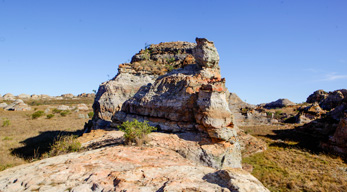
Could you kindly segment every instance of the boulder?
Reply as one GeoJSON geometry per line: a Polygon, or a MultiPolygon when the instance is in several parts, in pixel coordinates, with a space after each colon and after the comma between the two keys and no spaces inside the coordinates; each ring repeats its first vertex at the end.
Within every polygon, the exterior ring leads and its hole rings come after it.
{"type": "Polygon", "coordinates": [[[19,97],[17,98],[22,99],[30,99],[30,95],[26,94],[23,94],[23,93],[17,96],[19,97]]]}
{"type": "Polygon", "coordinates": [[[77,96],[77,97],[82,98],[94,98],[95,97],[95,93],[82,93],[78,95],[77,96]]]}
{"type": "Polygon", "coordinates": [[[278,100],[268,103],[264,105],[264,108],[271,109],[280,108],[290,106],[292,106],[296,104],[287,99],[278,99],[278,100]]]}
{"type": "Polygon", "coordinates": [[[38,95],[34,94],[30,96],[30,99],[37,100],[41,99],[42,98],[38,95]]]}
{"type": "Polygon", "coordinates": [[[197,64],[202,67],[207,67],[211,68],[214,67],[218,67],[219,59],[219,55],[216,48],[215,47],[213,42],[208,40],[205,38],[196,38],[197,45],[193,50],[193,54],[195,58],[197,64]]]}
{"type": "Polygon", "coordinates": [[[309,123],[315,120],[320,118],[328,112],[324,110],[319,106],[319,104],[315,102],[315,103],[304,108],[300,110],[298,114],[295,116],[296,122],[297,123],[302,124],[309,123]]]}
{"type": "Polygon", "coordinates": [[[59,110],[64,110],[62,111],[67,110],[71,110],[74,108],[66,105],[60,105],[56,108],[59,110]]]}
{"type": "Polygon", "coordinates": [[[3,95],[3,100],[15,101],[14,100],[16,99],[14,95],[10,93],[6,93],[8,94],[3,95]]]}
{"type": "Polygon", "coordinates": [[[347,89],[339,89],[341,90],[336,90],[332,92],[329,92],[327,97],[320,102],[319,105],[320,105],[322,109],[327,110],[331,110],[335,108],[341,104],[342,103],[347,101],[347,89]]]}
{"type": "Polygon", "coordinates": [[[0,103],[0,108],[4,108],[8,106],[8,104],[4,102],[2,103],[0,103]]]}
{"type": "Polygon", "coordinates": [[[73,98],[75,96],[73,94],[69,93],[67,94],[62,94],[61,97],[66,98],[73,98]]]}
{"type": "Polygon", "coordinates": [[[14,102],[10,104],[5,107],[4,106],[4,110],[11,111],[26,111],[31,110],[31,107],[30,107],[26,104],[22,101],[24,100],[18,99],[14,101],[14,102]]]}
{"type": "Polygon", "coordinates": [[[44,94],[42,94],[38,97],[40,97],[40,99],[51,99],[52,97],[48,95],[44,94]]]}
{"type": "Polygon", "coordinates": [[[159,147],[133,147],[113,146],[80,153],[72,153],[42,160],[29,164],[19,166],[0,172],[0,191],[110,191],[202,191],[206,192],[215,191],[267,192],[269,191],[255,178],[250,174],[242,169],[230,168],[219,170],[205,166],[197,165],[191,161],[183,157],[174,151],[159,147]]]}
{"type": "Polygon", "coordinates": [[[88,111],[89,109],[87,105],[83,103],[81,104],[79,104],[75,107],[80,111],[88,111]]]}
{"type": "Polygon", "coordinates": [[[315,103],[315,102],[319,103],[323,100],[327,98],[328,94],[328,93],[323,90],[318,90],[316,91],[307,98],[306,102],[309,103],[315,103]]]}

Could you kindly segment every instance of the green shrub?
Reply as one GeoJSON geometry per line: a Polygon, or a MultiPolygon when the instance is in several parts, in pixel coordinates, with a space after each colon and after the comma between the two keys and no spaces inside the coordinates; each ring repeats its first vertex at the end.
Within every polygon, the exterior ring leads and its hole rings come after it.
{"type": "Polygon", "coordinates": [[[168,58],[166,59],[167,63],[170,63],[168,64],[175,62],[176,61],[175,57],[170,57],[172,58],[168,58]]]}
{"type": "Polygon", "coordinates": [[[48,114],[46,117],[48,118],[46,119],[50,119],[54,117],[56,115],[52,114],[48,114]]]}
{"type": "Polygon", "coordinates": [[[145,138],[147,134],[151,133],[152,131],[156,130],[156,128],[149,125],[148,126],[148,121],[142,122],[137,121],[139,120],[134,119],[134,120],[130,122],[128,121],[124,122],[117,128],[125,133],[124,136],[126,143],[130,144],[135,143],[139,145],[143,144],[145,142],[145,138]]]}
{"type": "Polygon", "coordinates": [[[12,140],[13,138],[6,136],[1,140],[5,141],[8,140],[12,140]]]}
{"type": "Polygon", "coordinates": [[[94,116],[94,112],[89,112],[88,115],[89,118],[92,118],[94,116]]]}
{"type": "Polygon", "coordinates": [[[76,152],[80,151],[81,147],[81,143],[77,140],[77,136],[75,135],[69,135],[67,136],[58,136],[53,143],[50,148],[51,148],[48,154],[49,157],[54,156],[55,156],[72,152],[76,152]]]}
{"type": "Polygon", "coordinates": [[[63,111],[61,110],[60,110],[56,108],[55,108],[51,111],[54,113],[61,113],[63,111]]]}
{"type": "Polygon", "coordinates": [[[280,119],[282,117],[281,113],[282,115],[282,111],[278,110],[280,111],[275,111],[274,117],[277,119],[280,119]]]}
{"type": "Polygon", "coordinates": [[[60,115],[64,117],[68,115],[69,113],[70,115],[70,111],[68,110],[63,110],[65,111],[61,111],[60,114],[60,115]]]}
{"type": "Polygon", "coordinates": [[[267,118],[272,118],[273,113],[271,112],[266,112],[267,118]]]}
{"type": "Polygon", "coordinates": [[[44,114],[44,111],[37,111],[35,112],[31,115],[32,119],[36,119],[40,117],[44,114]]]}
{"type": "Polygon", "coordinates": [[[3,118],[3,122],[2,127],[6,127],[10,125],[11,124],[9,119],[7,118],[3,118]]]}

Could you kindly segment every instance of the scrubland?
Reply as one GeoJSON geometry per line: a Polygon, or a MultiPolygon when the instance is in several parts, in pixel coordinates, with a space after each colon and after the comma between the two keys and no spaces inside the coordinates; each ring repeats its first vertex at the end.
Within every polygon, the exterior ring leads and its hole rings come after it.
{"type": "Polygon", "coordinates": [[[346,159],[321,151],[318,147],[319,143],[318,139],[306,134],[300,133],[295,130],[293,125],[265,126],[242,127],[245,131],[254,136],[265,141],[268,145],[268,149],[264,152],[252,155],[252,156],[243,158],[243,163],[252,165],[253,169],[252,174],[260,180],[266,187],[272,191],[343,191],[347,191],[347,163],[346,159]]]}
{"type": "Polygon", "coordinates": [[[65,135],[79,135],[82,133],[84,125],[89,119],[88,115],[92,110],[92,106],[93,98],[80,98],[78,99],[50,100],[40,100],[24,101],[32,107],[32,111],[5,111],[1,108],[0,111],[0,171],[8,168],[36,160],[41,158],[45,155],[46,157],[48,153],[54,146],[54,142],[58,139],[65,135]],[[88,105],[89,111],[79,111],[75,109],[69,111],[57,113],[56,107],[62,104],[72,106],[80,103],[84,103],[88,105]],[[49,112],[43,114],[39,111],[44,111],[49,108],[49,112]]]}

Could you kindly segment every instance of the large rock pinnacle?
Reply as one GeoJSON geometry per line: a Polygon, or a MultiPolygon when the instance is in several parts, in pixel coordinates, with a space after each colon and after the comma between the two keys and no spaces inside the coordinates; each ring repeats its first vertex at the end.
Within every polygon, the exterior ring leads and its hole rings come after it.
{"type": "Polygon", "coordinates": [[[213,42],[208,40],[205,38],[196,38],[196,40],[197,46],[193,50],[193,54],[195,58],[198,65],[202,67],[207,67],[212,68],[218,66],[219,60],[219,55],[216,48],[215,47],[213,42]]]}

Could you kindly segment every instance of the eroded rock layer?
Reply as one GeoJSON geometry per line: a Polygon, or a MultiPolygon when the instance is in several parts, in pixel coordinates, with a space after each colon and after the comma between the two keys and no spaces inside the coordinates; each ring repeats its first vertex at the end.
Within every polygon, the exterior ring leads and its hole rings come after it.
{"type": "Polygon", "coordinates": [[[169,132],[204,131],[208,133],[211,138],[227,141],[233,139],[236,135],[233,130],[232,115],[227,102],[227,90],[225,87],[225,79],[221,79],[220,71],[218,63],[219,59],[218,53],[212,42],[205,39],[201,39],[197,38],[197,45],[193,50],[193,55],[196,60],[196,64],[191,64],[175,70],[157,78],[154,83],[142,87],[135,95],[124,102],[120,111],[116,112],[112,120],[116,123],[134,119],[147,120],[151,125],[159,128],[159,130],[169,132]]]}
{"type": "Polygon", "coordinates": [[[170,43],[162,43],[155,45],[151,45],[133,56],[131,63],[126,63],[119,65],[118,74],[112,79],[101,84],[96,95],[93,107],[95,116],[89,124],[89,126],[95,129],[107,127],[111,121],[111,119],[115,112],[120,111],[123,103],[128,99],[135,95],[140,88],[154,82],[160,75],[163,75],[174,69],[180,68],[186,65],[194,63],[195,59],[192,55],[193,49],[196,45],[195,43],[183,42],[172,42],[170,43]]]}
{"type": "Polygon", "coordinates": [[[171,150],[159,147],[128,147],[117,146],[94,150],[82,153],[74,153],[41,160],[30,164],[8,169],[0,173],[0,191],[14,192],[21,191],[112,191],[120,192],[123,191],[130,191],[134,192],[141,191],[199,191],[203,192],[218,191],[232,191],[249,192],[253,191],[264,192],[269,192],[257,179],[245,171],[231,168],[219,170],[204,166],[200,166],[171,150]]]}

